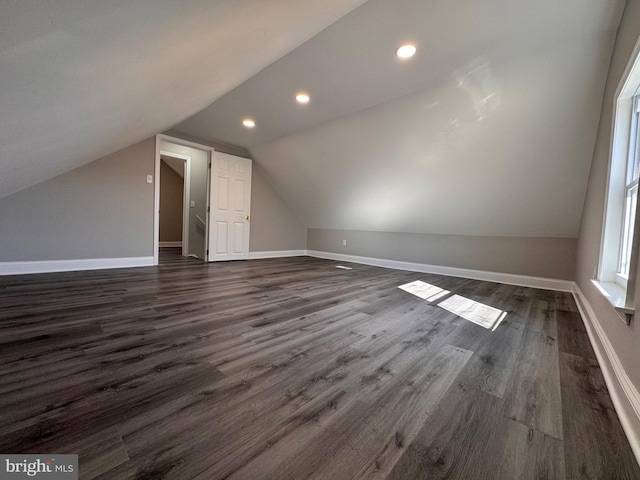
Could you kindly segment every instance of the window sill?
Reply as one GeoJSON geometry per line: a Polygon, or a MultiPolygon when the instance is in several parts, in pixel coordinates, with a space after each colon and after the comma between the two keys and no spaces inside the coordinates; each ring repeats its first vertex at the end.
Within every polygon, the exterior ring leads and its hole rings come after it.
{"type": "Polygon", "coordinates": [[[618,284],[613,282],[604,282],[596,280],[591,281],[598,290],[607,300],[613,307],[614,309],[627,325],[630,325],[631,319],[635,313],[635,309],[626,307],[625,305],[626,295],[626,290],[618,284]]]}

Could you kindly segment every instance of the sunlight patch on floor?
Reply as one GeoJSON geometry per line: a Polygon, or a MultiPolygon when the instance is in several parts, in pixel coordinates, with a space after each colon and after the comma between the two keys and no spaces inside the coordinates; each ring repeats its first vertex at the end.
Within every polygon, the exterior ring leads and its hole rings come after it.
{"type": "Polygon", "coordinates": [[[450,295],[451,292],[431,284],[419,280],[397,287],[429,302],[433,303],[448,311],[465,319],[471,322],[493,331],[497,328],[506,316],[507,312],[501,310],[456,294],[450,295]]]}
{"type": "Polygon", "coordinates": [[[399,286],[399,288],[408,292],[425,300],[432,302],[449,294],[450,292],[434,285],[418,280],[404,285],[399,286]]]}
{"type": "Polygon", "coordinates": [[[501,310],[479,302],[457,295],[453,295],[438,303],[439,306],[471,322],[493,331],[497,328],[504,318],[507,312],[501,310]]]}

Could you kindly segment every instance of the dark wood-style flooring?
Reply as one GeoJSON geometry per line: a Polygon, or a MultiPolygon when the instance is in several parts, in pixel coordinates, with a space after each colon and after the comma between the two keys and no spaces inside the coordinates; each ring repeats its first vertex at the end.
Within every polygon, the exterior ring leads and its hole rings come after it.
{"type": "Polygon", "coordinates": [[[640,479],[640,471],[622,430],[571,294],[353,264],[351,270],[337,269],[336,262],[306,257],[207,264],[166,254],[160,267],[23,276],[0,278],[0,453],[79,453],[81,479],[309,479],[599,479],[640,479]],[[447,311],[439,304],[454,294],[508,312],[494,332],[447,311]],[[418,279],[451,292],[438,300],[428,302],[397,287],[418,279]]]}

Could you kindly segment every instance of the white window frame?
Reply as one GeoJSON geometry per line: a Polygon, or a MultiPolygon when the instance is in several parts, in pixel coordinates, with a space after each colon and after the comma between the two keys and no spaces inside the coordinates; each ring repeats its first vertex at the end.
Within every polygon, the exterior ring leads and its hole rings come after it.
{"type": "Polygon", "coordinates": [[[638,253],[640,245],[640,220],[640,209],[630,204],[637,201],[637,195],[632,202],[629,198],[630,194],[638,189],[638,179],[640,148],[640,123],[638,114],[640,89],[640,41],[639,41],[615,97],[612,136],[607,187],[606,204],[599,263],[594,272],[594,284],[610,302],[624,321],[629,324],[634,314],[634,300],[638,271],[638,253]]]}
{"type": "Polygon", "coordinates": [[[626,181],[624,201],[624,210],[619,251],[619,256],[618,267],[615,278],[616,282],[626,289],[628,281],[631,262],[631,254],[635,221],[635,214],[637,206],[639,178],[640,174],[640,131],[639,126],[640,106],[640,98],[637,94],[633,99],[631,113],[631,117],[628,142],[628,149],[626,169],[626,181]]]}

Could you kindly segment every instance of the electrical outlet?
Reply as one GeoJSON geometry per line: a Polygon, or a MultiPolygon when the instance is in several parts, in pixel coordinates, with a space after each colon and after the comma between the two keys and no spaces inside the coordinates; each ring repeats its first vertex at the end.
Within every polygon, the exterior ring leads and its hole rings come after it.
{"type": "Polygon", "coordinates": [[[342,240],[342,245],[345,246],[347,246],[347,240],[345,239],[342,240]]]}

